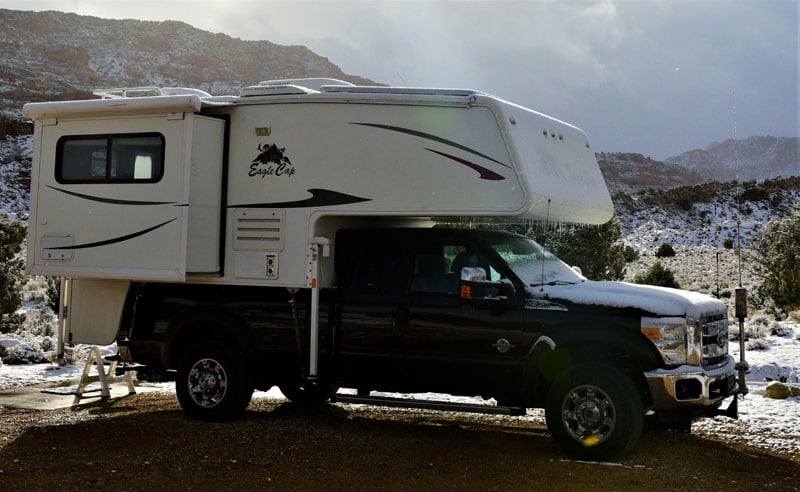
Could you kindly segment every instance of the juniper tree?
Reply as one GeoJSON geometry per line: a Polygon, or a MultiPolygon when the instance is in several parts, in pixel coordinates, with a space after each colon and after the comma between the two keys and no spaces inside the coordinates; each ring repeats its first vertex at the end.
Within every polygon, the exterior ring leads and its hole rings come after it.
{"type": "Polygon", "coordinates": [[[758,289],[760,294],[773,300],[776,306],[786,312],[800,308],[800,205],[794,205],[792,216],[771,221],[765,227],[761,239],[754,249],[751,256],[757,276],[761,277],[762,283],[758,289]]]}
{"type": "Polygon", "coordinates": [[[7,215],[0,213],[0,332],[4,333],[15,331],[22,321],[20,316],[15,313],[22,303],[21,289],[23,281],[23,260],[18,254],[22,248],[22,244],[26,234],[26,227],[22,222],[9,220],[7,215]]]}
{"type": "Polygon", "coordinates": [[[634,279],[634,283],[651,285],[665,287],[669,287],[679,289],[680,287],[679,283],[675,280],[673,271],[664,266],[657,260],[651,267],[646,270],[635,275],[634,279]]]}
{"type": "Polygon", "coordinates": [[[533,231],[533,235],[537,241],[544,245],[565,262],[570,265],[580,267],[584,276],[592,280],[619,280],[624,277],[626,265],[626,257],[625,248],[619,241],[621,237],[621,225],[616,216],[605,224],[599,225],[575,225],[558,228],[542,228],[533,231]]]}

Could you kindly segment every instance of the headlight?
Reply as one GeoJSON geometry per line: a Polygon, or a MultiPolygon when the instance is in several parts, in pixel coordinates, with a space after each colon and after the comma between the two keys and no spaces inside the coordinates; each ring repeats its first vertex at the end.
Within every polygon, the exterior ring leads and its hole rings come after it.
{"type": "Polygon", "coordinates": [[[667,364],[700,364],[702,360],[697,360],[697,352],[695,348],[695,326],[688,323],[684,317],[662,317],[658,318],[642,317],[641,322],[641,330],[644,335],[653,342],[667,364]]]}

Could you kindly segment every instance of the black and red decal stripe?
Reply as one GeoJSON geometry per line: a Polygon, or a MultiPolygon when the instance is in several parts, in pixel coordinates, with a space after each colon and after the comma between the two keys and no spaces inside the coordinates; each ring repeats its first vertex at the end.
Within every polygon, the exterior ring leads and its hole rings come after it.
{"type": "MultiPolygon", "coordinates": [[[[428,133],[417,130],[390,125],[360,122],[350,122],[350,124],[376,128],[402,133],[444,144],[452,147],[486,159],[508,169],[512,169],[511,166],[487,155],[474,149],[454,141],[428,133]]],[[[467,166],[479,172],[481,179],[496,180],[502,180],[506,178],[479,165],[465,159],[441,152],[430,149],[425,149],[451,159],[454,161],[467,166]]]]}
{"type": "Polygon", "coordinates": [[[45,248],[49,250],[67,250],[84,249],[109,245],[126,241],[143,235],[160,228],[178,219],[177,218],[173,218],[155,226],[146,229],[122,236],[101,241],[89,243],[57,247],[45,248]]]}
{"type": "Polygon", "coordinates": [[[132,205],[137,206],[146,205],[166,205],[187,206],[184,204],[180,204],[170,201],[149,201],[127,200],[118,199],[89,195],[47,185],[47,187],[60,192],[83,199],[96,202],[120,205],[132,205]]]}
{"type": "Polygon", "coordinates": [[[228,205],[229,208],[237,208],[241,207],[252,208],[296,208],[319,207],[342,205],[363,202],[372,200],[373,199],[359,197],[330,190],[313,188],[306,190],[313,195],[309,198],[292,201],[264,203],[228,205]]]}
{"type": "Polygon", "coordinates": [[[450,159],[473,169],[477,171],[480,175],[480,179],[491,180],[504,180],[504,177],[486,168],[466,160],[443,152],[428,148],[425,149],[429,151],[450,159]]]}

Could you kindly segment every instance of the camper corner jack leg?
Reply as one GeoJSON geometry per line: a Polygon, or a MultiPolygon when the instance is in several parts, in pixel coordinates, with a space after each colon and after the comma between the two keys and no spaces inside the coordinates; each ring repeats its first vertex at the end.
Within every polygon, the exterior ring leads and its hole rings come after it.
{"type": "Polygon", "coordinates": [[[308,380],[316,380],[318,376],[319,327],[319,293],[320,289],[319,280],[319,258],[321,254],[325,254],[330,242],[329,238],[319,237],[314,237],[311,242],[309,254],[310,284],[311,289],[310,340],[309,352],[310,354],[308,380]]]}

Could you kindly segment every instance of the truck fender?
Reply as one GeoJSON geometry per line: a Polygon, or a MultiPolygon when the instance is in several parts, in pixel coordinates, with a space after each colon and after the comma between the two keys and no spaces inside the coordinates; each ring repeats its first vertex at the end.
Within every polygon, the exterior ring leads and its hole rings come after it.
{"type": "Polygon", "coordinates": [[[171,321],[168,330],[168,334],[162,347],[162,359],[167,367],[174,368],[183,354],[193,345],[202,341],[215,340],[223,341],[239,349],[244,353],[256,347],[255,337],[247,325],[232,313],[220,308],[202,306],[183,313],[171,321]]]}
{"type": "Polygon", "coordinates": [[[524,371],[523,380],[526,386],[526,399],[530,400],[536,396],[540,391],[540,379],[543,375],[541,370],[542,362],[548,358],[553,356],[557,346],[556,342],[550,337],[546,335],[541,335],[534,343],[526,356],[526,361],[524,371]]]}
{"type": "Polygon", "coordinates": [[[658,361],[652,349],[645,340],[640,339],[639,334],[627,332],[626,336],[620,336],[620,331],[614,329],[615,336],[609,336],[612,330],[594,329],[572,330],[562,329],[560,337],[554,333],[540,336],[532,346],[526,357],[524,372],[527,399],[536,402],[543,402],[550,384],[564,371],[575,365],[576,361],[593,360],[610,364],[624,370],[634,370],[631,375],[635,384],[640,385],[646,390],[641,369],[657,366],[658,361]]]}

